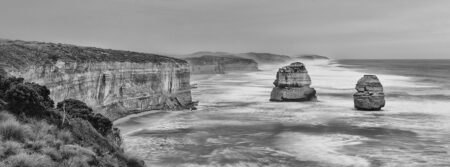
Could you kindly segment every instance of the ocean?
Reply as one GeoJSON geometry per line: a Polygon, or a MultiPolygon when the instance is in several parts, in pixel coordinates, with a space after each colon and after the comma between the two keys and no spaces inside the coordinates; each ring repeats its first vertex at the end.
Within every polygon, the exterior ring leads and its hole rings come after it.
{"type": "Polygon", "coordinates": [[[260,71],[244,73],[238,72],[216,75],[195,75],[191,77],[191,82],[199,87],[192,90],[194,100],[199,100],[198,111],[153,111],[123,119],[114,123],[122,130],[126,151],[144,159],[149,166],[317,166],[326,167],[349,166],[450,166],[450,60],[335,60],[328,62],[304,62],[312,79],[312,85],[318,92],[318,102],[269,102],[270,94],[277,69],[287,64],[268,65],[260,66],[260,71]],[[365,74],[376,74],[385,88],[386,106],[380,111],[369,112],[354,110],[352,95],[355,91],[355,83],[365,74]]]}

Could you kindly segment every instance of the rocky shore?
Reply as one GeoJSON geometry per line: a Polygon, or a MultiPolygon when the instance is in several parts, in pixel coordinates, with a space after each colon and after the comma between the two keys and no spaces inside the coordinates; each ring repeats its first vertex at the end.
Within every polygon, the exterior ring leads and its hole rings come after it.
{"type": "Polygon", "coordinates": [[[355,89],[358,91],[353,95],[354,99],[354,105],[356,109],[361,110],[376,111],[381,110],[381,108],[385,106],[385,101],[384,96],[383,87],[376,75],[365,75],[360,79],[359,79],[357,83],[355,89]]]}
{"type": "Polygon", "coordinates": [[[289,65],[279,69],[276,76],[276,79],[273,84],[275,85],[271,93],[270,101],[312,101],[317,100],[315,88],[310,88],[311,83],[311,79],[308,73],[304,64],[300,62],[296,62],[289,65]]]}

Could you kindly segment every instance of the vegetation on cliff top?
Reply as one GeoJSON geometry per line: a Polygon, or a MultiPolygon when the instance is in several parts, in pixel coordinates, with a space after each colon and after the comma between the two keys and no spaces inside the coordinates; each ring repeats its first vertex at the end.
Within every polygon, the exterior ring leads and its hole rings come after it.
{"type": "Polygon", "coordinates": [[[212,56],[221,57],[231,57],[247,59],[251,59],[261,64],[270,63],[274,63],[287,62],[291,60],[291,57],[284,55],[275,54],[269,53],[257,53],[253,52],[245,53],[236,53],[218,52],[200,51],[202,52],[197,52],[184,56],[189,58],[192,57],[212,56]]]}
{"type": "Polygon", "coordinates": [[[0,40],[0,75],[5,72],[1,70],[2,66],[10,66],[19,69],[26,67],[33,64],[40,65],[54,63],[59,60],[70,62],[117,62],[152,63],[159,64],[163,62],[170,62],[178,64],[188,63],[186,61],[174,58],[153,54],[135,52],[96,48],[94,47],[84,47],[66,44],[62,44],[38,42],[34,42],[14,40],[0,40]]]}
{"type": "Polygon", "coordinates": [[[75,166],[79,167],[96,166],[112,167],[117,166],[144,166],[143,161],[137,159],[126,155],[121,147],[122,141],[119,130],[113,127],[111,121],[100,114],[96,114],[81,101],[70,99],[65,100],[57,104],[57,108],[54,108],[54,101],[48,97],[49,91],[45,86],[41,86],[37,84],[24,82],[22,78],[5,78],[0,75],[0,166],[11,167],[49,167],[66,166],[70,167],[75,166]]]}
{"type": "Polygon", "coordinates": [[[245,58],[237,57],[232,55],[226,56],[215,56],[205,55],[200,57],[196,57],[186,58],[186,60],[190,63],[195,65],[198,64],[213,64],[217,63],[224,64],[241,63],[252,64],[257,64],[254,60],[245,58]]]}

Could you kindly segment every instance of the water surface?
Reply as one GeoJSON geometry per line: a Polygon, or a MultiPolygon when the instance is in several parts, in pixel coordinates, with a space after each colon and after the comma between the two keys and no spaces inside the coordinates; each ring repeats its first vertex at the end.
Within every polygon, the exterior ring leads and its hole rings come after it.
{"type": "Polygon", "coordinates": [[[287,102],[268,102],[276,70],[283,65],[262,66],[258,72],[240,73],[230,73],[222,75],[197,75],[192,77],[192,82],[198,84],[198,89],[193,89],[193,98],[200,101],[197,111],[184,111],[156,112],[122,121],[116,125],[123,131],[126,151],[136,154],[144,159],[149,166],[363,166],[450,166],[450,110],[449,93],[447,85],[439,82],[441,80],[450,81],[444,75],[446,66],[440,61],[426,63],[425,67],[430,69],[430,74],[423,70],[419,72],[410,71],[419,63],[407,60],[398,62],[401,66],[390,64],[382,60],[367,62],[359,60],[347,60],[326,64],[307,62],[305,63],[313,81],[312,87],[316,87],[319,101],[299,103],[287,102]],[[356,82],[362,75],[367,73],[378,75],[385,89],[387,103],[382,112],[363,112],[354,110],[352,96],[356,82]]]}

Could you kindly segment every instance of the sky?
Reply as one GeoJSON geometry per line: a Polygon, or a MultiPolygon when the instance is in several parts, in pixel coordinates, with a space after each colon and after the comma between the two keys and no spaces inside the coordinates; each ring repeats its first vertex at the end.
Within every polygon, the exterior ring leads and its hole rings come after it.
{"type": "Polygon", "coordinates": [[[199,51],[220,51],[236,53],[249,52],[266,52],[289,55],[308,54],[317,54],[338,59],[384,59],[388,58],[403,59],[431,59],[450,58],[450,0],[109,0],[108,0],[0,0],[0,38],[63,43],[162,54],[187,54],[199,51]]]}

